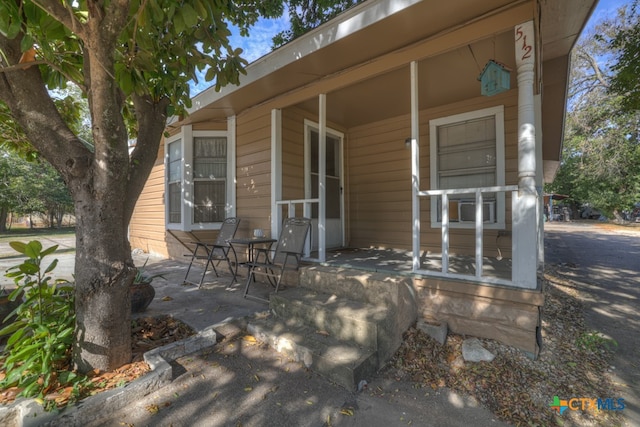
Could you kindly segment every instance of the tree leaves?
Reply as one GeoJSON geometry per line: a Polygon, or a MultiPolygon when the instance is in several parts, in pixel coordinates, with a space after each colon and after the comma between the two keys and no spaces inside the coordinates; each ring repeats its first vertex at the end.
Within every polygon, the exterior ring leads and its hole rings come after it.
{"type": "MultiPolygon", "coordinates": [[[[622,69],[620,65],[623,57],[616,58],[621,52],[616,41],[621,33],[638,31],[637,17],[622,20],[626,12],[622,9],[617,20],[605,20],[596,26],[595,33],[580,40],[574,51],[570,92],[570,106],[566,121],[562,163],[554,182],[548,186],[548,191],[570,195],[577,206],[587,203],[603,211],[610,216],[616,211],[630,210],[640,199],[640,115],[637,110],[629,110],[631,92],[620,95],[614,93],[618,90],[615,83],[621,76],[622,69]]],[[[628,46],[630,50],[634,43],[638,50],[639,38],[634,41],[630,38],[628,46]]],[[[634,79],[636,86],[640,80],[636,75],[634,79]]]]}
{"type": "Polygon", "coordinates": [[[610,48],[619,50],[619,55],[616,62],[611,69],[616,73],[611,80],[610,92],[625,96],[621,99],[622,108],[629,112],[640,110],[640,4],[638,0],[635,0],[622,15],[621,24],[617,26],[615,37],[612,38],[609,43],[610,48]]]}
{"type": "MultiPolygon", "coordinates": [[[[155,101],[167,96],[171,99],[175,112],[179,113],[190,104],[189,81],[196,76],[196,70],[208,69],[204,80],[214,82],[218,89],[227,84],[237,84],[247,62],[240,58],[241,50],[233,48],[229,42],[229,24],[235,25],[244,32],[262,15],[270,17],[277,16],[283,12],[283,1],[270,0],[257,4],[248,0],[237,2],[222,0],[213,3],[203,0],[151,0],[143,1],[137,0],[130,3],[129,12],[130,18],[120,34],[120,44],[115,53],[116,63],[114,74],[120,88],[125,96],[149,94],[155,101]]],[[[86,84],[84,44],[72,31],[31,1],[24,0],[21,11],[15,2],[1,2],[0,7],[0,33],[9,38],[21,37],[21,50],[26,51],[35,46],[38,59],[50,64],[40,67],[50,88],[64,88],[68,81],[75,81],[81,88],[86,84]]],[[[65,3],[65,7],[72,12],[77,23],[85,23],[89,15],[85,2],[65,3]]]]}
{"type": "Polygon", "coordinates": [[[335,17],[342,12],[362,2],[364,0],[288,0],[288,7],[290,28],[277,34],[273,39],[273,43],[274,47],[279,47],[302,35],[335,17]]]}
{"type": "Polygon", "coordinates": [[[8,1],[10,2],[0,2],[0,34],[8,38],[13,39],[19,34],[21,27],[20,11],[16,2],[8,1]]]}

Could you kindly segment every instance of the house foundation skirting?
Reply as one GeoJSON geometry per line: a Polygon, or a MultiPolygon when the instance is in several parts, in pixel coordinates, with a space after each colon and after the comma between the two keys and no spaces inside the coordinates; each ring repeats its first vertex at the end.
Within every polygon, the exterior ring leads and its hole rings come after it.
{"type": "Polygon", "coordinates": [[[493,339],[522,350],[535,359],[540,349],[541,310],[544,302],[544,296],[541,291],[522,290],[430,278],[414,278],[414,285],[418,302],[418,316],[429,322],[447,322],[450,330],[455,333],[493,339]]]}

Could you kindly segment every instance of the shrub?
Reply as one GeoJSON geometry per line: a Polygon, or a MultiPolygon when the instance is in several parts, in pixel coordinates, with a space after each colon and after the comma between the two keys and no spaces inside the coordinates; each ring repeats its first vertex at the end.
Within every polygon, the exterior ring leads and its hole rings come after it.
{"type": "MultiPolygon", "coordinates": [[[[21,242],[10,242],[11,248],[28,257],[24,262],[7,270],[6,276],[13,279],[17,287],[9,296],[13,300],[22,297],[24,301],[10,314],[15,316],[15,320],[0,331],[0,336],[10,335],[3,353],[1,361],[5,376],[0,382],[2,388],[16,387],[21,390],[19,396],[43,398],[48,391],[63,385],[71,386],[75,391],[87,380],[73,371],[71,365],[71,351],[74,338],[75,315],[73,286],[69,281],[53,280],[50,275],[59,261],[55,259],[43,270],[42,260],[57,249],[57,245],[43,250],[42,245],[39,241],[32,241],[26,244],[21,242]]],[[[45,408],[52,409],[56,402],[46,401],[45,408]]]]}

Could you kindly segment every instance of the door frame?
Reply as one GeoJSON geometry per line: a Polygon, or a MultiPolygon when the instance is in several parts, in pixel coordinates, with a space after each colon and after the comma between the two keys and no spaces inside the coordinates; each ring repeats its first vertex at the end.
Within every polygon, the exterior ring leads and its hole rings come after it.
{"type": "MultiPolygon", "coordinates": [[[[344,247],[346,243],[345,232],[345,213],[344,168],[344,133],[326,126],[327,136],[331,136],[339,140],[339,146],[338,150],[339,154],[338,166],[340,191],[340,218],[339,222],[340,232],[339,247],[344,247]]],[[[311,198],[312,191],[311,186],[311,140],[310,136],[313,129],[319,133],[319,124],[306,118],[304,121],[304,192],[307,199],[311,198]]],[[[322,194],[319,190],[317,194],[322,194]]],[[[333,245],[328,247],[337,247],[333,245]]]]}

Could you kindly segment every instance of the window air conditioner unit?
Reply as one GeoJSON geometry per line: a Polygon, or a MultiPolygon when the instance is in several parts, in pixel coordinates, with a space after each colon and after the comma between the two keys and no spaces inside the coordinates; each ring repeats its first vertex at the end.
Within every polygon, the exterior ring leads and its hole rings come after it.
{"type": "MultiPolygon", "coordinates": [[[[471,201],[461,201],[458,205],[458,217],[460,222],[475,222],[475,215],[476,211],[475,202],[471,201]]],[[[484,201],[483,204],[483,223],[495,223],[495,201],[484,201]]]]}

